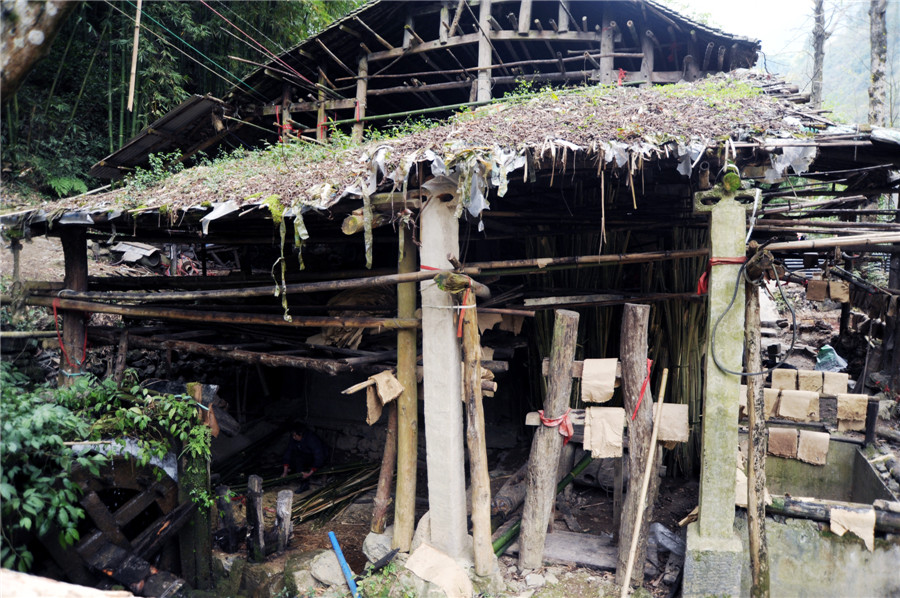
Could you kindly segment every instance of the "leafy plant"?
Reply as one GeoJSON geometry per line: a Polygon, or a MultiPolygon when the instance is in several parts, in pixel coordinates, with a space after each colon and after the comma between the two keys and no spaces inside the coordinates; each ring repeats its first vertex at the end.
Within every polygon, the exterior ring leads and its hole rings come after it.
{"type": "Polygon", "coordinates": [[[60,177],[50,177],[47,182],[52,188],[58,197],[65,197],[73,193],[85,193],[88,191],[86,183],[78,178],[70,176],[64,176],[60,177]]]}
{"type": "MultiPolygon", "coordinates": [[[[191,462],[198,468],[209,458],[211,438],[209,427],[199,424],[198,405],[186,395],[156,394],[136,384],[124,392],[111,380],[100,381],[90,375],[78,377],[71,386],[57,389],[46,387],[28,388],[26,378],[8,363],[0,363],[2,389],[0,408],[4,416],[0,444],[3,466],[0,482],[0,497],[3,501],[0,513],[3,517],[0,561],[4,567],[29,568],[33,558],[27,547],[26,539],[29,532],[42,536],[58,527],[60,544],[66,549],[79,539],[77,523],[85,514],[78,504],[80,489],[70,478],[73,467],[80,465],[95,475],[106,459],[103,455],[74,452],[66,441],[87,441],[110,437],[123,446],[129,438],[136,442],[137,452],[134,457],[141,466],[177,450],[192,457],[191,462]]],[[[209,507],[212,497],[198,493],[192,498],[202,506],[209,507]]]]}

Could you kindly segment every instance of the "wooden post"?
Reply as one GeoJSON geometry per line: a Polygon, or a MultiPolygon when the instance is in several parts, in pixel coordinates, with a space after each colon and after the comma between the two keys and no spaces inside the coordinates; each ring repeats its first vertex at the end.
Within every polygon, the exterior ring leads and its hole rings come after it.
{"type": "Polygon", "coordinates": [[[481,0],[479,11],[479,25],[481,33],[478,42],[478,63],[477,88],[476,101],[487,101],[491,99],[491,72],[490,68],[492,61],[492,51],[491,44],[488,38],[486,37],[491,30],[490,22],[491,10],[491,0],[481,0]]]}
{"type": "Polygon", "coordinates": [[[605,4],[602,19],[602,27],[600,37],[601,52],[600,65],[600,82],[607,85],[617,80],[614,71],[614,60],[613,56],[614,48],[614,34],[610,26],[611,19],[610,12],[610,4],[605,4]]]}
{"type": "MultiPolygon", "coordinates": [[[[204,505],[196,509],[179,536],[183,577],[196,589],[208,589],[212,587],[212,555],[210,509],[204,505]]],[[[198,493],[208,495],[210,491],[210,480],[209,459],[200,461],[190,456],[189,452],[184,452],[178,460],[178,492],[179,502],[194,500],[198,493]]],[[[202,385],[198,383],[188,383],[187,388],[188,394],[199,403],[202,398],[202,385]]]]}
{"type": "Polygon", "coordinates": [[[239,547],[238,529],[234,512],[234,508],[231,498],[229,486],[221,485],[216,488],[217,499],[216,500],[218,515],[225,530],[225,537],[223,550],[228,553],[236,552],[239,547]]]}
{"type": "Polygon", "coordinates": [[[249,528],[248,549],[248,554],[250,562],[263,562],[265,555],[264,524],[262,498],[262,478],[257,475],[251,475],[248,479],[246,517],[249,528]]]}
{"type": "Polygon", "coordinates": [[[325,91],[321,88],[327,85],[326,75],[323,69],[319,66],[319,76],[318,81],[320,88],[318,89],[317,100],[318,107],[317,111],[316,130],[316,140],[325,140],[327,137],[326,124],[325,99],[325,91]]]}
{"type": "Polygon", "coordinates": [[[380,473],[374,503],[373,514],[370,531],[377,534],[384,534],[387,512],[391,502],[391,491],[397,458],[397,440],[398,418],[396,401],[392,401],[384,408],[388,411],[386,436],[380,473]]]}
{"type": "Polygon", "coordinates": [[[117,385],[121,385],[123,379],[127,361],[128,341],[128,329],[124,329],[120,335],[115,362],[112,374],[113,379],[117,385]]]}
{"type": "Polygon", "coordinates": [[[625,304],[623,313],[620,348],[620,361],[622,365],[622,388],[626,417],[630,419],[637,409],[635,418],[629,421],[629,453],[628,458],[629,480],[619,531],[616,583],[621,586],[629,585],[633,581],[639,583],[643,580],[648,533],[659,485],[658,460],[648,461],[652,431],[652,395],[649,382],[643,390],[644,396],[641,400],[642,387],[648,376],[648,326],[650,309],[649,305],[625,304]],[[640,519],[640,528],[635,528],[641,498],[637,481],[642,478],[647,467],[651,470],[644,512],[640,519]],[[629,549],[634,534],[638,536],[634,570],[631,581],[625,578],[629,549]]]}
{"type": "MultiPolygon", "coordinates": [[[[526,478],[526,496],[524,504],[520,540],[519,565],[520,569],[535,569],[541,566],[547,527],[556,492],[557,467],[563,439],[557,428],[539,426],[533,439],[526,478]]],[[[544,402],[544,418],[557,418],[565,414],[569,408],[579,317],[579,313],[566,310],[556,310],[553,335],[547,395],[544,402]]]]}
{"type": "Polygon", "coordinates": [[[528,35],[531,26],[531,22],[532,0],[521,0],[518,21],[518,35],[528,35]]]}
{"type": "MultiPolygon", "coordinates": [[[[69,386],[82,371],[82,362],[85,357],[85,339],[86,329],[83,311],[62,310],[62,339],[64,354],[60,356],[60,371],[58,382],[60,386],[69,386]]],[[[61,238],[65,265],[64,287],[68,290],[83,292],[88,290],[88,275],[86,229],[80,226],[62,226],[61,238]]]]}
{"type": "Polygon", "coordinates": [[[621,526],[622,516],[622,509],[625,495],[624,492],[624,457],[614,458],[613,510],[613,542],[619,545],[619,531],[621,526]]]}
{"type": "Polygon", "coordinates": [[[288,489],[279,491],[277,496],[276,511],[277,548],[278,553],[283,553],[289,545],[292,535],[293,530],[292,519],[292,511],[293,491],[288,489]]]}
{"type": "MultiPolygon", "coordinates": [[[[765,520],[765,498],[766,478],[765,469],[767,442],[763,389],[764,376],[747,376],[746,380],[750,439],[748,482],[748,525],[752,583],[751,594],[754,598],[763,598],[769,596],[769,567],[765,520]]],[[[759,286],[748,283],[745,287],[746,306],[745,315],[745,355],[747,372],[758,372],[762,370],[760,320],[759,286]]]]}
{"type": "Polygon", "coordinates": [[[356,95],[356,113],[355,117],[360,120],[352,125],[352,142],[360,143],[363,138],[365,124],[361,119],[365,118],[367,103],[368,69],[368,56],[364,55],[359,59],[358,66],[357,84],[356,95]]]}
{"type": "MultiPolygon", "coordinates": [[[[417,333],[414,329],[397,331],[397,379],[405,388],[396,401],[397,480],[396,484],[393,547],[407,553],[411,545],[415,522],[415,505],[417,466],[418,430],[417,333]]],[[[398,259],[398,273],[414,272],[417,268],[417,253],[411,230],[404,226],[399,236],[398,259]]],[[[416,286],[413,281],[397,285],[398,313],[413,318],[416,308],[416,286]]]]}
{"type": "Polygon", "coordinates": [[[646,28],[642,28],[642,33],[640,34],[641,44],[641,50],[643,54],[643,58],[641,63],[640,74],[641,80],[645,81],[644,86],[648,86],[652,85],[652,77],[654,70],[654,58],[655,46],[650,38],[646,33],[646,28]]]}
{"type": "Polygon", "coordinates": [[[459,316],[463,318],[462,352],[463,356],[463,395],[466,406],[466,430],[470,464],[471,514],[473,531],[475,571],[477,575],[485,577],[491,574],[496,567],[496,561],[491,544],[491,507],[490,480],[486,449],[484,415],[481,385],[481,352],[480,337],[475,306],[476,302],[474,290],[468,289],[464,294],[464,308],[459,316]]]}

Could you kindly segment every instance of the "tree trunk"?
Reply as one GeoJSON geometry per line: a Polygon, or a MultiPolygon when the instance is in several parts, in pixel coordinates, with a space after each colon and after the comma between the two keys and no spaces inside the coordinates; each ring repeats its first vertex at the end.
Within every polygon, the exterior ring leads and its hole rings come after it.
{"type": "Polygon", "coordinates": [[[626,417],[630,418],[636,410],[636,417],[629,422],[629,443],[628,466],[630,476],[619,531],[619,547],[617,560],[616,583],[625,587],[635,580],[639,585],[644,577],[647,540],[655,502],[659,487],[658,460],[648,461],[652,431],[653,404],[649,381],[640,400],[644,380],[648,377],[648,327],[650,307],[646,305],[626,304],[623,312],[620,351],[620,359],[622,366],[622,388],[626,417]],[[641,500],[640,487],[637,482],[643,478],[646,468],[652,468],[640,528],[634,529],[641,500]],[[638,535],[637,551],[631,580],[624,579],[633,533],[638,535]]]}
{"type": "MultiPolygon", "coordinates": [[[[541,567],[545,538],[556,491],[557,468],[563,439],[556,428],[539,425],[533,440],[526,477],[526,495],[523,511],[520,540],[519,567],[523,569],[535,569],[541,567]]],[[[544,406],[544,416],[549,419],[561,417],[568,409],[572,383],[572,374],[578,329],[579,313],[557,309],[553,334],[548,388],[544,406]]]]}
{"type": "Polygon", "coordinates": [[[824,0],[814,0],[814,23],[812,44],[813,46],[813,68],[811,84],[810,106],[813,110],[821,108],[822,102],[823,69],[824,61],[824,46],[827,36],[825,28],[824,0]]]}
{"type": "Polygon", "coordinates": [[[73,1],[48,0],[44,2],[3,2],[3,17],[0,29],[0,79],[0,97],[4,102],[15,94],[19,86],[36,62],[45,56],[49,51],[56,35],[72,11],[80,3],[73,1]]]}
{"type": "Polygon", "coordinates": [[[370,531],[377,534],[384,533],[388,508],[391,503],[391,494],[397,458],[397,438],[398,418],[396,401],[391,401],[386,407],[388,414],[385,444],[379,479],[374,502],[373,514],[370,531]]]}
{"type": "Polygon", "coordinates": [[[886,72],[887,42],[886,16],[887,0],[871,0],[869,13],[870,17],[871,76],[869,91],[869,123],[873,125],[884,126],[885,120],[886,87],[887,83],[886,72]]]}

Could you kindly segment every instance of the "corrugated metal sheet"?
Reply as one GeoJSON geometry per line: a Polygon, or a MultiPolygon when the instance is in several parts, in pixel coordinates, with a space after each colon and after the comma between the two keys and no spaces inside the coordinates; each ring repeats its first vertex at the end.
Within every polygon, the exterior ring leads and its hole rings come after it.
{"type": "Polygon", "coordinates": [[[214,109],[225,104],[220,100],[209,96],[195,95],[184,101],[177,107],[150,125],[129,141],[120,149],[94,165],[89,172],[90,176],[106,179],[118,179],[123,177],[125,173],[147,163],[149,155],[153,153],[168,153],[178,150],[183,150],[203,139],[192,140],[189,135],[201,119],[208,118],[214,109]]]}

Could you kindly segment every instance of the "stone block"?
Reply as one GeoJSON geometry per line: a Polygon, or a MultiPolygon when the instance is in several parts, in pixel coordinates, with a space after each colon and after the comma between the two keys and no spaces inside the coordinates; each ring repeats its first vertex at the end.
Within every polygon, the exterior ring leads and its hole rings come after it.
{"type": "Polygon", "coordinates": [[[795,428],[783,428],[771,427],[768,431],[768,453],[776,456],[788,458],[796,458],[798,447],[798,430],[795,428]]]}
{"type": "Polygon", "coordinates": [[[797,452],[797,458],[802,461],[816,465],[825,465],[827,462],[827,457],[830,441],[830,435],[825,432],[821,432],[806,430],[800,430],[797,452]]]}
{"type": "Polygon", "coordinates": [[[849,373],[829,372],[823,372],[823,387],[822,394],[835,396],[841,394],[846,394],[847,392],[849,381],[849,373]]]}
{"type": "Polygon", "coordinates": [[[825,301],[828,297],[828,282],[819,280],[811,280],[807,282],[806,297],[808,301],[825,301]]]}
{"type": "Polygon", "coordinates": [[[314,558],[311,563],[310,572],[313,577],[320,582],[328,586],[341,586],[346,583],[343,571],[335,553],[332,551],[325,551],[314,558]]]}
{"type": "Polygon", "coordinates": [[[765,418],[769,419],[775,416],[778,411],[781,390],[773,388],[764,388],[764,408],[765,418]]]}
{"type": "Polygon", "coordinates": [[[797,373],[797,390],[814,392],[818,393],[822,392],[823,382],[823,374],[821,371],[799,370],[797,373]]]}
{"type": "Polygon", "coordinates": [[[698,521],[688,526],[682,593],[683,598],[695,598],[711,596],[741,596],[741,571],[745,558],[739,537],[733,534],[726,537],[705,537],[700,535],[698,521]]]}
{"type": "Polygon", "coordinates": [[[388,526],[382,534],[371,532],[367,535],[363,543],[362,550],[364,554],[370,562],[374,563],[378,561],[391,551],[391,547],[393,535],[393,526],[388,526]]]}
{"type": "Polygon", "coordinates": [[[841,303],[845,303],[850,301],[850,286],[847,281],[839,280],[829,281],[829,295],[832,300],[841,303]]]}
{"type": "Polygon", "coordinates": [[[866,413],[869,396],[864,394],[851,394],[846,393],[837,395],[837,420],[860,420],[864,422],[866,418],[866,413]]]}
{"type": "Polygon", "coordinates": [[[772,371],[772,377],[771,388],[776,389],[782,389],[793,390],[797,389],[797,370],[779,368],[772,371]]]}
{"type": "Polygon", "coordinates": [[[797,391],[783,390],[779,401],[778,413],[779,417],[796,421],[809,421],[810,402],[814,399],[818,399],[818,393],[813,392],[796,390],[797,391]]]}

